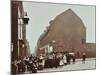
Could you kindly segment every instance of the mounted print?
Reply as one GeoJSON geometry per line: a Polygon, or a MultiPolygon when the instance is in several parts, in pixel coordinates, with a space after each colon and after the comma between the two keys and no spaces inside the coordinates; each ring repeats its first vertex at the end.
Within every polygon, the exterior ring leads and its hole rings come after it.
{"type": "Polygon", "coordinates": [[[70,71],[87,70],[96,69],[96,28],[95,17],[96,11],[95,13],[96,7],[93,5],[83,5],[59,3],[40,2],[28,1],[18,1],[12,0],[11,3],[11,74],[28,74],[37,73],[60,72],[64,71],[65,72],[70,71]]]}

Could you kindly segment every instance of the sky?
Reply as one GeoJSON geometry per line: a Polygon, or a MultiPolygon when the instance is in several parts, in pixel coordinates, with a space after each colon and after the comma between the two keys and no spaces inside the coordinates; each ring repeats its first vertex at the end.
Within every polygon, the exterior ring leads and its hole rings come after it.
{"type": "Polygon", "coordinates": [[[63,4],[51,3],[35,2],[29,2],[25,1],[27,2],[23,2],[24,10],[25,11],[27,12],[29,19],[30,17],[29,23],[26,27],[26,37],[29,42],[30,48],[31,53],[34,53],[37,43],[38,40],[40,36],[44,31],[45,29],[46,31],[46,27],[49,26],[49,21],[54,19],[56,16],[70,8],[71,9],[81,18],[86,28],[86,42],[90,42],[95,43],[96,39],[95,41],[95,33],[96,35],[95,28],[95,6],[91,6],[77,5],[63,4]]]}

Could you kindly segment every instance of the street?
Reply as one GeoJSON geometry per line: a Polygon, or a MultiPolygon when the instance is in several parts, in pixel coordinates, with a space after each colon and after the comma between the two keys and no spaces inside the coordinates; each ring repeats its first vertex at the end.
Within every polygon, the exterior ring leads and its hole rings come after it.
{"type": "MultiPolygon", "coordinates": [[[[36,72],[41,73],[54,72],[65,71],[69,71],[82,70],[95,69],[96,65],[95,66],[96,62],[96,59],[94,58],[90,58],[85,60],[87,61],[84,63],[83,64],[81,60],[83,59],[77,59],[74,65],[73,63],[72,63],[68,65],[64,65],[63,67],[53,68],[46,68],[42,70],[39,70],[36,72]]],[[[30,72],[25,72],[25,74],[28,74],[30,72]]]]}
{"type": "Polygon", "coordinates": [[[84,65],[81,60],[82,59],[77,60],[75,64],[71,63],[73,64],[66,65],[62,67],[54,68],[45,69],[40,71],[38,71],[38,73],[49,72],[53,72],[62,71],[66,71],[79,70],[83,70],[87,69],[85,70],[90,69],[95,69],[96,60],[93,58],[89,58],[91,59],[87,59],[84,65]]]}

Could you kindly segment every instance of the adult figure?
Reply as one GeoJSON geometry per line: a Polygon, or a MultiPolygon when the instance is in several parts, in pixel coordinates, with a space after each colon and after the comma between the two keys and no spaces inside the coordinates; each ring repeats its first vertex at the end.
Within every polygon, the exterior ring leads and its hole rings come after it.
{"type": "Polygon", "coordinates": [[[63,57],[62,53],[59,54],[60,62],[59,63],[60,67],[63,67],[64,63],[63,61],[63,57]]]}
{"type": "Polygon", "coordinates": [[[53,61],[54,61],[53,64],[55,68],[58,68],[59,64],[59,59],[57,57],[57,53],[55,53],[53,61]]]}
{"type": "Polygon", "coordinates": [[[66,55],[67,59],[65,60],[67,60],[67,64],[70,64],[71,58],[71,56],[68,52],[66,55]]]}
{"type": "Polygon", "coordinates": [[[45,63],[45,62],[44,58],[42,54],[40,54],[38,64],[38,68],[39,70],[43,70],[45,63]]]}
{"type": "Polygon", "coordinates": [[[15,62],[15,61],[11,63],[11,72],[12,74],[16,74],[17,72],[17,66],[15,62]]]}
{"type": "Polygon", "coordinates": [[[75,52],[73,51],[69,53],[70,57],[71,60],[72,58],[72,62],[75,63],[75,52]]]}
{"type": "Polygon", "coordinates": [[[86,55],[85,51],[82,55],[82,62],[85,63],[86,59],[86,55]]]}
{"type": "Polygon", "coordinates": [[[67,63],[66,59],[67,59],[66,55],[64,53],[63,58],[64,65],[68,64],[67,63]]]}
{"type": "Polygon", "coordinates": [[[22,71],[22,66],[21,68],[22,64],[21,66],[21,60],[19,60],[17,64],[18,68],[18,73],[21,73],[22,71]]]}

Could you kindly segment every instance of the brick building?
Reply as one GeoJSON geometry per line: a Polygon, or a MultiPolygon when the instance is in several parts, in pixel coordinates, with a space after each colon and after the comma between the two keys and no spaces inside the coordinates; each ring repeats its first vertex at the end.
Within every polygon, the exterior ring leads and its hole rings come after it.
{"type": "Polygon", "coordinates": [[[25,13],[23,6],[23,5],[22,1],[11,1],[11,59],[12,61],[24,58],[26,56],[30,53],[29,52],[27,45],[28,45],[26,37],[26,26],[28,23],[29,18],[27,18],[27,13],[25,13]]]}
{"type": "Polygon", "coordinates": [[[48,28],[47,26],[47,29],[40,37],[37,44],[38,48],[37,49],[37,54],[44,53],[42,52],[47,52],[46,49],[47,48],[45,48],[41,50],[41,48],[42,48],[48,44],[51,46],[53,46],[53,52],[64,52],[68,51],[69,52],[73,51],[77,54],[82,54],[80,53],[86,52],[88,58],[89,57],[96,57],[96,45],[97,44],[93,43],[86,42],[86,28],[83,22],[80,18],[80,17],[75,14],[77,13],[75,13],[70,9],[69,9],[65,11],[57,16],[56,16],[54,20],[50,21],[50,24],[48,28]]]}

